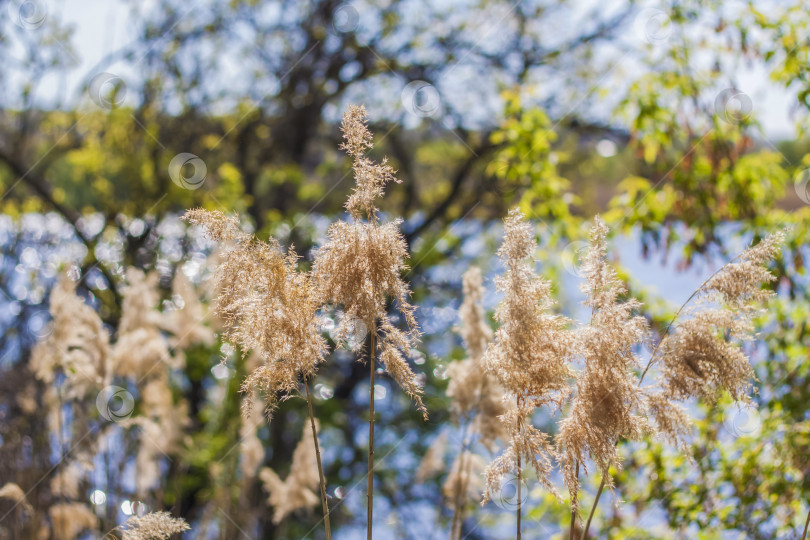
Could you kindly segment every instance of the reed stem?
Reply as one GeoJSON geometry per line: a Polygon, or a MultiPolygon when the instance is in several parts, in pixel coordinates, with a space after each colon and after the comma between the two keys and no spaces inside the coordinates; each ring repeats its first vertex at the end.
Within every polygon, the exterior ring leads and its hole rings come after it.
{"type": "Polygon", "coordinates": [[[311,396],[307,378],[304,378],[304,386],[306,391],[306,395],[313,438],[315,447],[317,464],[320,482],[320,487],[321,499],[324,517],[324,522],[327,540],[331,540],[331,531],[328,502],[326,492],[326,484],[317,434],[311,396]]]}
{"type": "MultiPolygon", "coordinates": [[[[468,420],[464,426],[464,435],[462,441],[461,452],[459,456],[458,480],[459,486],[454,503],[454,510],[451,528],[451,539],[461,540],[461,526],[463,522],[463,506],[465,502],[466,486],[464,470],[465,462],[464,458],[466,450],[469,446],[469,440],[470,436],[469,431],[470,421],[468,420]]],[[[466,461],[469,463],[469,459],[466,461]]]]}
{"type": "MultiPolygon", "coordinates": [[[[577,511],[576,510],[577,505],[578,493],[574,493],[572,499],[571,520],[569,536],[569,540],[574,540],[575,536],[576,522],[577,511]]],[[[577,486],[578,484],[579,469],[580,465],[578,459],[576,461],[576,470],[577,486]]]]}
{"type": "Polygon", "coordinates": [[[367,500],[368,498],[367,513],[367,540],[372,540],[373,504],[373,480],[374,458],[374,424],[375,384],[376,352],[375,348],[376,324],[372,324],[371,331],[369,360],[370,372],[370,392],[369,427],[368,469],[367,500]]]}
{"type": "Polygon", "coordinates": [[[517,540],[521,540],[521,499],[522,495],[521,492],[522,488],[521,469],[521,458],[518,454],[517,467],[517,478],[518,482],[517,489],[517,498],[516,521],[516,536],[517,540]]]}
{"type": "MultiPolygon", "coordinates": [[[[518,483],[517,488],[516,524],[517,529],[516,532],[516,539],[521,540],[521,509],[522,505],[521,501],[522,495],[522,464],[520,451],[518,451],[517,460],[517,479],[518,483]]],[[[516,402],[518,411],[521,411],[521,399],[518,395],[516,402]]],[[[518,421],[518,434],[519,436],[522,432],[521,420],[519,416],[518,421]]]]}

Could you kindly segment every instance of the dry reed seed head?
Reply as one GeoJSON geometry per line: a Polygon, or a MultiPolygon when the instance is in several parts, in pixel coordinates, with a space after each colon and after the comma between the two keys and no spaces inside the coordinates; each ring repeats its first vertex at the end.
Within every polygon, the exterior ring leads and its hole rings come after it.
{"type": "Polygon", "coordinates": [[[387,158],[383,158],[382,163],[376,163],[364,156],[365,152],[373,146],[372,141],[373,137],[367,126],[367,113],[365,107],[352,105],[348,109],[344,115],[341,125],[344,142],[340,145],[340,149],[345,150],[353,159],[353,172],[355,177],[356,185],[345,206],[347,210],[354,219],[365,218],[376,222],[376,212],[375,199],[383,196],[385,185],[391,181],[399,183],[395,176],[395,171],[388,165],[387,158]]]}
{"type": "MultiPolygon", "coordinates": [[[[288,515],[298,510],[303,509],[309,510],[320,502],[320,497],[316,494],[319,484],[319,478],[316,461],[317,457],[310,422],[305,422],[301,439],[294,450],[292,463],[289,474],[283,482],[272,469],[265,467],[259,473],[265,490],[269,493],[268,504],[274,508],[273,522],[278,524],[288,515]]],[[[316,420],[316,432],[319,425],[316,420]]]]}
{"type": "Polygon", "coordinates": [[[61,390],[63,397],[69,399],[79,399],[108,383],[112,376],[111,358],[109,342],[109,335],[97,313],[76,294],[76,284],[64,273],[51,293],[49,310],[52,317],[52,331],[49,336],[39,341],[32,352],[31,366],[37,378],[46,383],[53,383],[55,370],[59,370],[66,376],[66,381],[61,390]]]}
{"type": "Polygon", "coordinates": [[[493,453],[496,449],[495,444],[496,439],[509,440],[509,433],[501,418],[509,409],[510,404],[504,400],[504,392],[493,376],[485,371],[480,363],[469,358],[464,360],[451,362],[447,371],[449,381],[446,393],[452,399],[451,410],[457,422],[466,416],[470,421],[471,432],[477,435],[477,440],[493,453]]]}
{"type": "Polygon", "coordinates": [[[410,351],[412,337],[392,325],[387,317],[381,320],[378,331],[381,335],[380,346],[380,361],[383,365],[386,373],[394,379],[403,391],[413,400],[416,407],[422,414],[424,420],[428,421],[428,413],[421,396],[422,389],[415,374],[408,363],[406,356],[410,351]]]}
{"type": "Polygon", "coordinates": [[[190,530],[190,527],[184,519],[175,517],[167,512],[158,511],[149,513],[143,516],[132,516],[123,524],[119,528],[122,534],[122,540],[165,540],[176,534],[182,533],[184,531],[190,530]]]}
{"type": "Polygon", "coordinates": [[[157,488],[161,478],[160,469],[160,461],[168,450],[162,446],[165,437],[162,423],[143,417],[138,419],[138,424],[140,428],[139,440],[136,457],[136,469],[138,473],[135,479],[136,494],[142,498],[147,496],[152,490],[157,488]]]}
{"type": "Polygon", "coordinates": [[[462,288],[464,299],[459,309],[459,318],[461,322],[459,331],[470,358],[476,361],[482,358],[485,351],[493,336],[493,332],[488,323],[482,303],[484,294],[483,279],[480,268],[473,266],[466,271],[462,278],[462,288]]]}
{"type": "Polygon", "coordinates": [[[559,498],[556,488],[550,479],[554,469],[552,460],[555,451],[549,435],[532,426],[529,420],[535,408],[531,404],[523,402],[518,406],[510,408],[501,418],[510,436],[509,445],[506,451],[488,465],[485,471],[486,484],[483,503],[487,502],[493,494],[500,490],[503,476],[509,473],[517,473],[518,465],[529,466],[534,470],[538,480],[552,495],[559,498]]]}
{"type": "Polygon", "coordinates": [[[33,509],[28,502],[25,494],[21,487],[17,484],[9,481],[0,488],[0,499],[8,500],[21,507],[27,513],[32,513],[33,509]]]}
{"type": "Polygon", "coordinates": [[[643,389],[644,395],[645,407],[655,422],[657,430],[669,444],[676,446],[688,456],[687,440],[692,431],[692,419],[684,407],[673,401],[671,397],[662,392],[649,389],[643,389]]]}
{"type": "Polygon", "coordinates": [[[177,271],[172,283],[173,309],[164,313],[163,328],[174,334],[169,340],[171,346],[176,349],[186,349],[194,345],[199,344],[210,346],[215,342],[216,336],[213,330],[205,324],[207,317],[206,309],[196,289],[182,271],[177,271]]]}
{"type": "Polygon", "coordinates": [[[755,375],[748,359],[739,342],[752,338],[753,328],[748,320],[737,317],[733,311],[709,308],[697,311],[679,325],[661,344],[661,386],[666,395],[675,400],[684,400],[695,396],[714,401],[722,390],[728,391],[733,399],[746,402],[752,386],[751,382],[755,375]]]}
{"type": "MultiPolygon", "coordinates": [[[[151,376],[140,385],[143,416],[155,422],[160,433],[157,439],[148,442],[148,446],[156,446],[161,453],[169,453],[180,449],[185,429],[190,422],[187,403],[181,400],[175,404],[169,381],[168,373],[164,370],[155,376],[151,376]]],[[[154,433],[142,433],[142,439],[154,437],[154,433]]]]}
{"type": "Polygon", "coordinates": [[[353,168],[357,184],[346,206],[353,218],[352,222],[338,221],[329,227],[326,243],[317,251],[312,270],[321,301],[343,311],[335,336],[340,346],[346,346],[352,331],[364,327],[379,334],[380,358],[386,370],[415,402],[426,419],[427,413],[421,399],[421,388],[406,358],[419,336],[418,326],[414,316],[415,307],[410,304],[410,290],[400,275],[407,269],[405,262],[408,256],[407,245],[399,230],[400,220],[384,223],[378,223],[374,199],[382,195],[385,184],[394,179],[392,169],[384,162],[378,166],[363,156],[371,144],[371,135],[365,123],[366,113],[363,107],[351,106],[344,116],[342,126],[344,142],[342,146],[354,159],[353,168]],[[388,299],[393,299],[395,307],[408,326],[408,332],[397,329],[391,322],[387,309],[388,299]]]}
{"type": "Polygon", "coordinates": [[[506,440],[507,434],[499,418],[507,409],[503,397],[504,391],[492,374],[486,371],[483,359],[487,347],[493,336],[492,331],[486,319],[482,303],[484,291],[481,272],[477,267],[472,267],[463,275],[462,282],[464,299],[459,309],[460,324],[458,330],[467,349],[468,358],[450,363],[447,374],[449,380],[446,394],[452,399],[451,408],[456,422],[473,413],[471,428],[479,436],[479,441],[490,450],[494,450],[494,442],[498,437],[506,440]]]}
{"type": "MultiPolygon", "coordinates": [[[[678,326],[660,343],[661,371],[659,385],[661,393],[670,400],[683,400],[693,397],[699,397],[713,402],[722,390],[728,391],[733,399],[747,402],[755,374],[741,344],[754,338],[753,316],[773,293],[762,288],[775,278],[765,266],[780,253],[785,234],[781,231],[770,235],[759,243],[744,250],[737,258],[712,276],[698,292],[698,300],[687,310],[678,326]]],[[[664,418],[663,423],[677,426],[679,419],[667,422],[664,418]]]]}
{"type": "Polygon", "coordinates": [[[484,486],[484,473],[487,463],[483,457],[468,450],[465,450],[457,456],[453,463],[442,487],[442,491],[446,504],[452,508],[457,500],[462,504],[480,501],[481,494],[484,486]]]}
{"type": "Polygon", "coordinates": [[[181,219],[191,224],[204,227],[206,236],[211,239],[217,241],[244,240],[248,235],[241,230],[237,216],[229,216],[222,212],[217,210],[211,211],[200,208],[196,208],[185,212],[181,219]]]}
{"type": "Polygon", "coordinates": [[[55,496],[60,496],[69,499],[75,499],[79,498],[80,483],[84,478],[87,471],[78,460],[73,460],[61,466],[53,475],[50,480],[49,485],[50,492],[55,496]]]}
{"type": "Polygon", "coordinates": [[[531,402],[535,407],[549,403],[561,403],[569,392],[567,380],[572,374],[566,362],[576,353],[573,334],[566,329],[568,319],[547,312],[554,304],[549,283],[535,274],[533,261],[528,260],[536,248],[533,231],[520,211],[513,209],[506,220],[504,241],[498,252],[506,268],[505,274],[496,280],[497,289],[505,295],[495,312],[495,318],[500,324],[493,342],[486,351],[484,362],[507,392],[531,402]]]}
{"type": "Polygon", "coordinates": [[[620,456],[616,445],[619,439],[637,440],[653,431],[650,422],[643,416],[635,413],[645,409],[635,370],[640,363],[633,349],[647,339],[649,330],[646,318],[634,314],[642,305],[634,299],[619,301],[628,291],[607,260],[607,228],[597,215],[591,230],[590,246],[581,270],[585,279],[581,289],[587,294],[583,304],[592,308],[592,315],[589,325],[577,331],[577,349],[584,358],[585,364],[583,370],[577,374],[576,392],[569,415],[560,422],[560,430],[556,440],[557,452],[561,461],[566,485],[571,495],[572,507],[576,508],[579,483],[576,470],[577,462],[585,467],[588,456],[594,461],[610,487],[612,483],[609,472],[610,466],[621,467],[620,456]]]}
{"type": "Polygon", "coordinates": [[[163,322],[161,314],[158,310],[160,299],[160,294],[158,290],[159,276],[156,272],[145,273],[140,269],[129,267],[126,273],[126,284],[122,290],[122,315],[118,330],[122,334],[142,328],[150,328],[157,327],[163,322]]]}
{"type": "Polygon", "coordinates": [[[556,496],[556,491],[549,478],[553,468],[551,460],[554,450],[547,435],[530,425],[530,418],[536,407],[548,404],[560,406],[569,392],[567,380],[573,374],[567,364],[576,351],[573,333],[566,329],[567,319],[548,313],[554,304],[549,283],[535,274],[533,258],[536,243],[532,228],[520,211],[514,208],[506,218],[504,240],[498,253],[506,268],[505,274],[496,280],[497,289],[505,295],[496,310],[495,317],[500,324],[493,341],[485,352],[484,363],[508,394],[516,398],[517,406],[504,412],[501,419],[508,434],[509,445],[505,452],[488,466],[486,472],[487,482],[485,500],[498,489],[503,475],[516,470],[519,463],[531,465],[541,483],[556,496]]]}
{"type": "MultiPolygon", "coordinates": [[[[261,365],[250,373],[243,383],[242,390],[247,393],[259,390],[265,397],[268,415],[275,405],[279,394],[295,393],[299,387],[299,376],[306,377],[312,376],[325,357],[326,343],[319,330],[317,312],[321,305],[320,294],[309,273],[297,271],[298,257],[291,248],[285,256],[279,243],[274,239],[263,242],[239,231],[236,219],[228,219],[220,212],[196,210],[186,214],[188,221],[207,227],[213,238],[233,240],[215,273],[217,295],[214,309],[224,324],[223,335],[227,340],[239,345],[245,354],[259,354],[262,361],[261,365]]],[[[252,402],[248,399],[242,402],[246,416],[250,414],[252,402]]]]}
{"type": "Polygon", "coordinates": [[[52,528],[52,538],[55,540],[73,540],[79,537],[80,533],[97,529],[99,521],[97,516],[93,512],[87,505],[80,503],[73,502],[71,503],[58,503],[51,506],[48,511],[52,528]]]}
{"type": "Polygon", "coordinates": [[[458,423],[478,407],[479,395],[479,390],[485,379],[486,375],[480,367],[476,366],[471,357],[463,360],[451,362],[447,367],[446,373],[448,380],[446,394],[451,400],[451,410],[454,422],[458,423]]]}
{"type": "Polygon", "coordinates": [[[394,299],[398,310],[412,331],[416,331],[418,326],[413,315],[415,308],[409,303],[410,291],[400,274],[408,269],[405,261],[408,256],[407,245],[399,230],[399,221],[380,224],[338,221],[330,226],[327,236],[327,241],[317,252],[313,267],[314,276],[324,301],[343,307],[344,315],[341,319],[336,336],[344,342],[350,328],[348,324],[357,319],[367,324],[387,317],[386,302],[388,298],[394,299]]]}
{"type": "Polygon", "coordinates": [[[775,279],[766,266],[781,252],[781,248],[785,238],[785,231],[779,231],[768,236],[757,244],[748,248],[742,252],[735,262],[728,264],[709,280],[706,284],[703,291],[709,295],[716,295],[718,301],[725,304],[734,309],[744,309],[749,308],[754,304],[760,304],[768,299],[772,295],[771,291],[761,289],[764,285],[771,282],[775,279]]]}
{"type": "Polygon", "coordinates": [[[503,388],[489,375],[481,387],[480,396],[478,406],[478,412],[474,419],[472,428],[478,435],[478,441],[493,453],[496,449],[495,441],[499,439],[506,441],[509,436],[506,425],[501,421],[501,416],[507,413],[514,405],[505,399],[503,388]]]}
{"type": "Polygon", "coordinates": [[[154,271],[147,274],[138,269],[129,268],[127,272],[127,284],[122,290],[122,315],[118,330],[118,337],[112,351],[113,362],[116,374],[127,377],[132,377],[139,381],[162,366],[177,367],[168,348],[168,342],[161,329],[163,322],[163,316],[157,309],[160,298],[158,290],[158,275],[154,271]]]}
{"type": "Polygon", "coordinates": [[[359,157],[364,155],[367,149],[370,149],[373,145],[373,136],[367,126],[368,113],[364,106],[360,105],[350,105],[342,118],[341,127],[344,141],[339,148],[354,157],[359,157]]]}

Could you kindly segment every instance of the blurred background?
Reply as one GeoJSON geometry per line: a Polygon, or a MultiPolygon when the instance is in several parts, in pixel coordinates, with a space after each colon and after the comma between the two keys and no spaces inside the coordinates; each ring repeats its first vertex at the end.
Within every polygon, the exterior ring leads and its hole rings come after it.
{"type": "MultiPolygon", "coordinates": [[[[348,159],[338,149],[340,116],[349,104],[365,104],[370,114],[375,159],[387,155],[403,183],[390,186],[381,207],[389,218],[399,217],[412,254],[408,275],[424,337],[412,363],[423,376],[430,421],[425,422],[387,377],[377,379],[376,515],[379,538],[446,538],[452,516],[440,489],[446,470],[414,482],[421,458],[437,436],[446,436],[448,467],[461,439],[448,414],[446,366],[465,355],[456,332],[462,273],[473,263],[484,269],[488,312],[499,302],[491,279],[503,270],[494,257],[507,208],[519,205],[537,225],[539,270],[552,281],[563,313],[583,321],[578,268],[589,221],[598,212],[612,229],[612,257],[659,333],[700,282],[749,243],[778,228],[791,227],[774,286],[780,296],[760,318],[761,335],[749,349],[758,378],[757,409],[741,409],[724,398],[716,404],[693,403],[697,421],[692,464],[655,440],[624,447],[628,473],[618,473],[615,496],[603,497],[592,530],[611,538],[798,538],[810,495],[810,350],[807,223],[810,216],[810,11],[804,0],[742,1],[383,0],[378,2],[321,0],[3,0],[0,21],[0,327],[0,484],[17,483],[26,495],[27,506],[0,497],[0,538],[98,538],[132,514],[164,508],[192,523],[192,538],[322,538],[318,507],[275,524],[257,471],[267,466],[285,476],[307,415],[302,399],[285,400],[269,424],[241,421],[239,387],[247,366],[239,351],[218,339],[215,318],[205,316],[216,247],[177,218],[193,206],[239,214],[245,228],[295,246],[307,265],[353,185],[348,159]],[[159,381],[176,425],[144,454],[146,385],[117,373],[113,381],[125,397],[111,419],[97,403],[98,390],[66,396],[57,390],[70,374],[41,375],[32,364],[32,348],[54,336],[48,298],[63,272],[100,317],[113,342],[134,350],[157,344],[171,359],[159,381]],[[96,517],[89,532],[59,533],[51,507],[71,501],[96,517]],[[133,297],[164,322],[135,328],[121,313],[133,297]],[[197,340],[179,340],[178,321],[197,312],[197,340]]],[[[336,539],[364,537],[368,374],[349,352],[335,351],[319,373],[314,393],[336,539]]],[[[465,538],[511,538],[514,502],[508,494],[480,509],[471,503],[462,532],[465,538]]],[[[524,502],[527,536],[547,539],[566,534],[566,507],[538,488],[524,502]]],[[[599,479],[590,476],[583,500],[591,500],[599,479]]],[[[537,418],[553,434],[557,419],[537,418]]]]}

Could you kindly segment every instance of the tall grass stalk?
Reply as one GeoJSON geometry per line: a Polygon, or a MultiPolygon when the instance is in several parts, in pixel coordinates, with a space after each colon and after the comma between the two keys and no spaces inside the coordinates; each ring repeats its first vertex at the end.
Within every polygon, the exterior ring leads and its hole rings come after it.
{"type": "Polygon", "coordinates": [[[304,378],[304,385],[308,407],[310,421],[312,430],[313,440],[315,448],[317,465],[320,483],[320,492],[324,519],[325,531],[327,540],[331,540],[331,529],[328,502],[326,492],[326,483],[323,468],[313,409],[311,396],[307,378],[304,378]]]}
{"type": "Polygon", "coordinates": [[[367,540],[372,540],[373,520],[373,483],[374,461],[374,421],[375,413],[374,409],[375,401],[375,384],[376,354],[375,345],[376,325],[373,324],[371,330],[369,360],[370,386],[369,395],[369,439],[368,454],[367,503],[367,540]]]}
{"type": "MultiPolygon", "coordinates": [[[[577,511],[578,505],[576,500],[573,500],[571,507],[571,518],[569,536],[569,540],[574,540],[575,536],[576,523],[577,511]]],[[[578,459],[576,462],[576,470],[575,474],[578,479],[580,465],[578,459]]],[[[573,497],[578,498],[578,493],[575,493],[573,497]]]]}

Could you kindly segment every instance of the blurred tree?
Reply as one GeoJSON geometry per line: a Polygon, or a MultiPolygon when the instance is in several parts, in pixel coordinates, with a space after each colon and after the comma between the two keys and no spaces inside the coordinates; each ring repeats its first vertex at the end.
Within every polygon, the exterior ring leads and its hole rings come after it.
{"type": "MultiPolygon", "coordinates": [[[[701,471],[718,471],[721,494],[740,493],[736,510],[720,504],[703,514],[694,512],[712,494],[699,489],[671,498],[670,484],[687,485],[695,470],[665,461],[663,448],[650,447],[637,458],[640,466],[658,467],[649,487],[624,480],[618,487],[628,500],[659,504],[673,524],[771,531],[762,524],[743,523],[749,510],[772,516],[787,498],[793,505],[776,530],[786,530],[801,498],[807,499],[806,325],[798,323],[808,304],[805,269],[808,208],[791,184],[810,163],[800,143],[781,151],[757,128],[757,106],[735,80],[747,63],[765,70],[792,95],[799,126],[807,129],[809,18],[802,0],[737,5],[713,0],[686,0],[650,9],[631,1],[610,6],[576,1],[360,2],[268,0],[130,2],[128,23],[137,37],[82,76],[77,93],[65,83],[78,64],[69,29],[47,3],[4,1],[0,47],[5,69],[0,70],[0,179],[3,213],[18,220],[27,212],[57,212],[85,248],[77,253],[85,293],[112,328],[120,315],[119,283],[124,267],[159,268],[167,301],[169,281],[187,254],[200,248],[193,238],[168,233],[166,216],[194,205],[246,213],[260,234],[284,231],[303,251],[318,240],[314,213],[338,213],[348,186],[335,123],[347,102],[365,102],[377,123],[377,152],[390,154],[405,182],[393,190],[386,210],[409,219],[404,226],[413,250],[415,294],[434,315],[453,300],[453,289],[443,290],[425,275],[484,231],[446,228],[460,217],[496,218],[517,201],[542,225],[548,242],[578,234],[581,219],[616,194],[607,216],[615,228],[641,227],[644,253],[680,251],[684,264],[725,251],[729,243],[791,222],[795,226],[780,275],[790,301],[773,309],[776,326],[766,337],[770,361],[761,375],[768,421],[742,457],[746,468],[734,467],[741,455],[697,449],[701,471]],[[754,460],[763,445],[785,434],[785,444],[770,463],[754,460]],[[728,238],[725,228],[731,221],[741,228],[728,238]],[[777,494],[745,491],[752,484],[777,494]]],[[[216,386],[209,369],[218,349],[195,350],[173,389],[189,403],[194,429],[185,457],[170,464],[166,489],[154,499],[195,518],[225,507],[240,523],[224,523],[226,538],[263,510],[248,505],[234,481],[238,388],[229,382],[222,402],[211,404],[205,393],[216,386]]],[[[25,374],[26,352],[36,337],[29,328],[54,278],[56,259],[24,262],[26,250],[68,242],[68,236],[21,228],[3,244],[2,289],[21,311],[4,322],[3,361],[25,374]],[[36,275],[36,285],[21,293],[15,282],[21,273],[36,275]]],[[[343,452],[330,457],[329,485],[347,485],[362,472],[363,450],[353,436],[363,422],[354,391],[367,372],[361,365],[338,357],[325,374],[335,398],[317,402],[317,415],[343,452]]],[[[279,411],[263,438],[273,451],[266,462],[281,470],[289,461],[300,421],[292,402],[279,411]]],[[[418,491],[392,469],[380,470],[382,492],[394,504],[427,498],[438,509],[438,491],[418,491]]],[[[443,421],[442,377],[432,357],[425,365],[433,422],[443,421]]],[[[411,435],[424,427],[405,407],[392,407],[386,421],[411,435]]],[[[37,456],[20,476],[23,485],[48,468],[47,441],[36,440],[37,456]]],[[[423,452],[419,436],[398,442],[383,437],[379,451],[423,452]]],[[[285,523],[280,530],[262,521],[264,537],[306,534],[308,523],[285,523]]],[[[14,458],[29,452],[31,441],[12,440],[3,433],[4,451],[14,458]]],[[[599,526],[612,533],[630,526],[619,514],[599,526]]],[[[4,376],[2,400],[10,400],[18,379],[4,376]]],[[[712,437],[717,419],[708,413],[700,435],[712,437]]],[[[10,403],[9,436],[23,431],[10,403]]],[[[666,309],[648,314],[660,326],[668,321],[666,309]]],[[[251,485],[249,501],[261,504],[261,488],[251,485]]]]}

